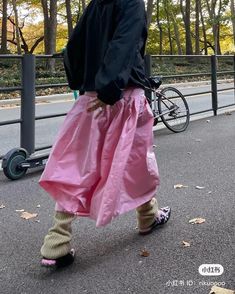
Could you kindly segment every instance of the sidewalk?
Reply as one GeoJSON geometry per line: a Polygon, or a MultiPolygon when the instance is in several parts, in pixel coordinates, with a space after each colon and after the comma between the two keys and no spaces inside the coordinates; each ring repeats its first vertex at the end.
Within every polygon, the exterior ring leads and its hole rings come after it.
{"type": "Polygon", "coordinates": [[[231,115],[223,115],[213,117],[191,122],[187,131],[179,134],[174,134],[166,129],[155,131],[156,152],[161,176],[161,186],[158,193],[158,199],[161,206],[170,205],[172,209],[172,218],[165,227],[148,236],[139,236],[135,230],[136,224],[134,211],[118,218],[110,226],[96,230],[93,221],[83,218],[74,223],[74,235],[73,244],[77,252],[77,259],[71,267],[56,272],[40,267],[39,263],[40,259],[39,252],[44,235],[51,224],[54,203],[37,184],[41,171],[34,172],[15,182],[8,181],[0,171],[0,222],[1,231],[0,266],[1,294],[84,294],[100,294],[209,294],[214,282],[223,288],[234,289],[234,237],[235,175],[235,111],[231,115]],[[201,264],[221,264],[224,268],[224,274],[220,276],[201,276],[197,270],[201,264]],[[20,218],[21,209],[33,213],[37,213],[38,217],[27,220],[20,218]],[[192,224],[188,221],[195,218],[203,218],[206,222],[199,224],[192,224]],[[141,249],[150,252],[148,257],[141,257],[141,249]],[[188,187],[178,189],[173,189],[178,183],[188,187]],[[182,241],[188,242],[191,247],[183,247],[182,241]]]}

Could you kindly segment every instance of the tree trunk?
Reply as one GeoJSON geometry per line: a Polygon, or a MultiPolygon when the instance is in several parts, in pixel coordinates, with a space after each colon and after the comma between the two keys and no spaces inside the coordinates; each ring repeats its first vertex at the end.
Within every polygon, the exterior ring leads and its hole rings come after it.
{"type": "Polygon", "coordinates": [[[185,17],[185,21],[186,37],[186,55],[192,55],[193,53],[192,47],[191,34],[190,25],[191,27],[191,14],[190,16],[191,11],[190,7],[191,3],[191,0],[186,0],[186,4],[185,17]]]}
{"type": "Polygon", "coordinates": [[[200,6],[201,6],[200,4],[201,0],[196,0],[195,3],[195,12],[196,16],[195,23],[195,55],[199,55],[200,53],[200,40],[199,42],[200,36],[200,32],[199,28],[200,22],[199,18],[200,16],[200,6]]]}
{"type": "Polygon", "coordinates": [[[221,50],[220,41],[220,23],[218,23],[217,26],[217,54],[220,55],[222,54],[221,50]]]}
{"type": "Polygon", "coordinates": [[[235,5],[234,0],[231,0],[231,15],[233,30],[233,35],[234,47],[235,45],[235,5]]]}
{"type": "Polygon", "coordinates": [[[159,1],[161,0],[157,0],[157,12],[156,19],[157,25],[159,29],[159,54],[162,55],[163,53],[163,31],[161,21],[159,15],[159,1]]]}
{"type": "MultiPolygon", "coordinates": [[[[57,23],[57,0],[41,0],[42,5],[43,9],[44,21],[44,36],[45,54],[48,55],[54,54],[56,51],[56,43],[57,23]]],[[[47,66],[50,71],[54,71],[55,69],[55,59],[49,59],[47,63],[47,66]]]]}
{"type": "Polygon", "coordinates": [[[21,55],[21,46],[20,37],[19,26],[18,17],[18,13],[16,5],[16,0],[12,0],[13,9],[15,18],[15,28],[16,36],[17,50],[17,54],[21,55]]]}
{"type": "Polygon", "coordinates": [[[42,5],[43,9],[44,21],[44,36],[45,54],[49,54],[48,55],[52,54],[56,52],[56,42],[57,22],[57,0],[50,0],[48,4],[48,0],[41,0],[42,5]]]}
{"type": "Polygon", "coordinates": [[[181,10],[185,27],[186,45],[186,55],[192,55],[193,53],[191,37],[191,28],[190,30],[191,22],[190,15],[191,11],[190,7],[191,3],[191,0],[186,0],[185,11],[183,5],[183,0],[180,1],[181,10]]]}
{"type": "Polygon", "coordinates": [[[1,38],[1,46],[0,53],[5,54],[7,53],[7,0],[3,0],[2,5],[2,21],[1,38]]]}
{"type": "Polygon", "coordinates": [[[171,17],[172,17],[174,27],[174,31],[176,40],[178,55],[182,55],[182,50],[180,41],[179,32],[178,26],[177,22],[173,13],[172,13],[171,17]]]}
{"type": "Polygon", "coordinates": [[[172,40],[171,31],[170,22],[169,11],[168,0],[167,0],[165,1],[164,2],[164,7],[167,19],[167,26],[168,36],[170,48],[170,55],[173,55],[173,47],[172,40]]]}
{"type": "Polygon", "coordinates": [[[204,45],[205,55],[208,55],[207,42],[206,28],[204,20],[204,16],[203,15],[201,1],[200,2],[200,9],[199,7],[200,11],[200,14],[202,26],[203,36],[204,45]]]}
{"type": "Polygon", "coordinates": [[[149,29],[151,23],[153,10],[153,0],[148,0],[147,5],[147,28],[149,29]]]}
{"type": "Polygon", "coordinates": [[[220,30],[221,14],[223,7],[222,7],[224,3],[223,4],[222,0],[219,0],[219,5],[217,1],[218,0],[212,0],[210,3],[209,0],[206,0],[207,7],[210,18],[212,22],[212,26],[214,43],[214,54],[221,54],[220,41],[219,43],[220,30]],[[218,8],[216,13],[216,9],[217,3],[219,7],[218,8]]]}
{"type": "Polygon", "coordinates": [[[50,49],[50,54],[52,54],[56,52],[56,42],[57,24],[57,0],[50,0],[50,39],[49,43],[50,49]]]}
{"type": "Polygon", "coordinates": [[[72,19],[71,6],[71,0],[65,0],[66,8],[67,17],[68,33],[68,37],[70,37],[72,33],[73,29],[72,19]]]}
{"type": "Polygon", "coordinates": [[[218,46],[216,45],[218,45],[217,40],[218,31],[218,27],[216,23],[213,23],[213,32],[214,46],[214,54],[216,55],[218,50],[218,46]]]}
{"type": "Polygon", "coordinates": [[[45,49],[44,47],[45,54],[50,54],[48,53],[49,51],[49,46],[48,42],[49,38],[49,16],[48,5],[47,0],[41,0],[42,8],[43,8],[44,24],[44,45],[45,49]]]}

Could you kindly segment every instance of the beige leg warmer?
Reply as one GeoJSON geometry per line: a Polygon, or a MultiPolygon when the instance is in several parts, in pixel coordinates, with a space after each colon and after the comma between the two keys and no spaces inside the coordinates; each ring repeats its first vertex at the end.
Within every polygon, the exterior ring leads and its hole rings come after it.
{"type": "Polygon", "coordinates": [[[71,248],[70,246],[70,242],[72,237],[72,231],[71,227],[72,221],[77,217],[72,214],[70,214],[63,212],[57,212],[59,211],[55,212],[54,221],[54,226],[50,229],[48,233],[45,237],[44,239],[44,243],[41,249],[41,255],[46,258],[51,259],[55,259],[65,255],[68,254],[71,248]]]}
{"type": "Polygon", "coordinates": [[[154,198],[153,198],[148,202],[147,202],[140,206],[136,209],[137,215],[138,228],[141,229],[145,229],[152,225],[154,222],[154,218],[158,211],[158,207],[157,200],[154,198]]]}

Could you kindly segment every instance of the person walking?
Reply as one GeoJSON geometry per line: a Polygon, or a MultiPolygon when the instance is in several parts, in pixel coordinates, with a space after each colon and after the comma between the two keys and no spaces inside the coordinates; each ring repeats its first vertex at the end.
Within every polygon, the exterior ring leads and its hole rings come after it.
{"type": "Polygon", "coordinates": [[[65,68],[69,85],[72,90],[79,90],[80,96],[68,113],[53,146],[44,171],[39,181],[40,186],[46,190],[56,202],[53,226],[46,235],[41,250],[42,259],[41,265],[51,267],[61,267],[69,265],[74,261],[75,251],[71,246],[72,231],[71,224],[76,217],[89,217],[95,221],[97,227],[108,225],[116,217],[131,210],[136,209],[139,234],[145,235],[150,233],[169,220],[171,211],[170,207],[164,207],[159,209],[155,195],[159,184],[159,174],[156,159],[153,150],[153,116],[149,105],[145,97],[144,89],[148,82],[145,76],[144,56],[147,33],[145,5],[143,0],[91,0],[76,26],[63,54],[65,68]]]}

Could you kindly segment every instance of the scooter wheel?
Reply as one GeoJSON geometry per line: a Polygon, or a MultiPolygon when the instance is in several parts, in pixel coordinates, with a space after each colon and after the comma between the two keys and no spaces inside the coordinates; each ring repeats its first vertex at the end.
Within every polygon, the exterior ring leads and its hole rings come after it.
{"type": "Polygon", "coordinates": [[[16,151],[15,151],[8,157],[4,157],[6,158],[2,160],[5,160],[4,164],[3,171],[6,177],[12,180],[16,180],[19,179],[24,176],[27,170],[27,168],[24,168],[19,165],[26,160],[27,155],[25,152],[18,150],[16,151]]]}

